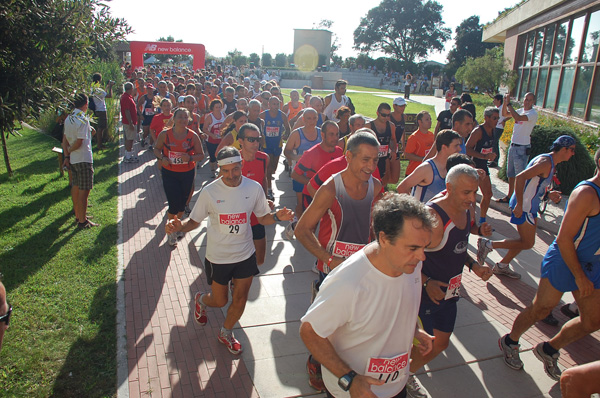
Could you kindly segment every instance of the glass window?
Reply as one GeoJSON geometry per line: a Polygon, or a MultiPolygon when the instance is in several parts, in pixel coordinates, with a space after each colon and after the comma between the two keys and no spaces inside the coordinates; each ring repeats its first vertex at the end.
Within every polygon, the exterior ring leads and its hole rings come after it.
{"type": "Polygon", "coordinates": [[[592,78],[593,71],[593,67],[590,66],[586,67],[579,67],[578,70],[574,95],[574,99],[571,111],[571,114],[576,117],[583,118],[585,117],[585,109],[592,78]]]}
{"type": "Polygon", "coordinates": [[[518,42],[516,64],[515,62],[515,67],[519,67],[523,66],[523,62],[525,57],[525,55],[527,36],[522,34],[519,38],[518,42]]]}
{"type": "Polygon", "coordinates": [[[535,36],[535,41],[533,57],[533,64],[534,66],[539,65],[539,62],[541,57],[541,53],[543,41],[544,31],[545,30],[541,29],[536,31],[535,36]]]}
{"type": "Polygon", "coordinates": [[[535,36],[534,37],[534,32],[530,32],[528,36],[527,46],[526,47],[525,62],[525,66],[529,66],[532,58],[534,40],[535,36]]]}
{"type": "Polygon", "coordinates": [[[555,23],[546,28],[544,43],[544,47],[542,56],[542,60],[541,65],[548,65],[550,62],[552,47],[555,30],[555,23]]]}
{"type": "Polygon", "coordinates": [[[520,93],[520,97],[521,96],[527,91],[529,76],[530,69],[522,69],[522,76],[519,93],[520,93]]]}
{"type": "Polygon", "coordinates": [[[535,90],[536,86],[537,77],[538,69],[536,68],[532,68],[530,77],[527,91],[535,93],[537,91],[535,90]]]}
{"type": "Polygon", "coordinates": [[[568,28],[568,22],[565,22],[558,26],[557,36],[555,44],[555,48],[553,56],[553,64],[561,64],[565,46],[567,36],[568,28]]]}
{"type": "Polygon", "coordinates": [[[572,63],[576,63],[579,58],[579,52],[581,47],[581,43],[583,31],[585,20],[585,16],[581,16],[573,21],[571,34],[567,43],[567,48],[564,64],[572,63]]]}
{"type": "Polygon", "coordinates": [[[551,68],[550,73],[548,87],[546,94],[546,98],[545,107],[546,108],[553,110],[556,100],[556,96],[560,74],[560,68],[551,68]]]}
{"type": "Polygon", "coordinates": [[[546,68],[540,68],[539,75],[538,87],[537,90],[536,95],[540,100],[540,105],[541,105],[545,96],[546,90],[546,86],[548,74],[548,69],[546,68]]]}
{"type": "Polygon", "coordinates": [[[596,72],[596,80],[593,89],[591,107],[590,115],[589,120],[596,123],[600,123],[600,74],[596,72]]]}
{"type": "Polygon", "coordinates": [[[584,47],[581,62],[595,62],[599,44],[600,40],[600,10],[591,14],[589,22],[587,34],[584,43],[584,47]]]}
{"type": "Polygon", "coordinates": [[[568,109],[575,75],[575,67],[571,66],[572,67],[565,67],[563,73],[560,91],[558,99],[558,107],[557,111],[566,114],[568,109]]]}

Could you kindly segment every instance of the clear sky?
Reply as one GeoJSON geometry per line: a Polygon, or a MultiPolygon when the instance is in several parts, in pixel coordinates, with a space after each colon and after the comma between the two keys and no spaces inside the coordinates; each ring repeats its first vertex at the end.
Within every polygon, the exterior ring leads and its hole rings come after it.
{"type": "MultiPolygon", "coordinates": [[[[381,0],[362,0],[338,1],[316,0],[291,1],[283,0],[264,0],[259,2],[235,0],[222,1],[210,1],[166,2],[162,0],[113,0],[108,3],[113,16],[127,19],[134,32],[128,36],[128,40],[154,41],[160,37],[172,36],[185,42],[204,44],[209,54],[220,57],[227,55],[227,52],[237,48],[245,55],[255,52],[260,55],[264,45],[264,51],[274,55],[280,53],[291,54],[293,50],[294,29],[310,29],[324,18],[335,21],[330,30],[338,35],[341,45],[339,53],[343,58],[358,55],[353,48],[353,32],[370,9],[378,5],[381,0]]],[[[481,23],[485,24],[496,18],[499,11],[516,4],[519,0],[497,0],[493,1],[471,0],[454,1],[446,0],[437,0],[443,7],[442,16],[447,28],[452,29],[452,40],[447,41],[444,53],[432,53],[428,59],[445,63],[447,52],[452,48],[455,28],[465,19],[473,15],[479,15],[481,23]]]]}

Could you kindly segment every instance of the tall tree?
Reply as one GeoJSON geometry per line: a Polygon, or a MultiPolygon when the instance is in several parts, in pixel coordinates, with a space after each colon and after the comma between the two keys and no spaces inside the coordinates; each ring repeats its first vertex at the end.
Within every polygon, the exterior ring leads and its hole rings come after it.
{"type": "Polygon", "coordinates": [[[451,76],[455,74],[457,69],[464,64],[468,57],[476,58],[484,55],[486,50],[496,46],[499,44],[482,42],[482,37],[483,27],[480,23],[479,16],[474,15],[462,21],[460,25],[455,30],[455,43],[453,47],[449,52],[447,57],[448,63],[446,67],[447,73],[451,76]]]}
{"type": "Polygon", "coordinates": [[[273,59],[271,54],[269,53],[263,53],[262,55],[262,59],[261,59],[263,68],[264,67],[271,67],[273,59]]]}
{"type": "Polygon", "coordinates": [[[450,37],[451,31],[445,27],[441,15],[442,7],[438,2],[430,0],[423,2],[423,0],[383,0],[379,5],[369,10],[367,16],[362,18],[360,23],[354,34],[354,48],[362,52],[381,51],[403,61],[408,65],[413,65],[416,60],[427,57],[430,52],[443,50],[444,44],[450,37]]]}
{"type": "Polygon", "coordinates": [[[259,66],[260,62],[260,56],[256,53],[251,53],[249,56],[249,62],[254,63],[254,66],[257,67],[259,66]]]}
{"type": "Polygon", "coordinates": [[[283,53],[277,53],[275,57],[275,65],[278,67],[285,67],[287,64],[287,55],[283,53]]]}
{"type": "Polygon", "coordinates": [[[499,46],[494,48],[486,50],[485,54],[481,57],[475,58],[468,58],[464,65],[457,70],[456,75],[456,79],[461,82],[466,83],[471,87],[478,87],[480,91],[484,92],[491,96],[495,95],[501,85],[505,85],[512,89],[516,82],[517,77],[515,71],[511,70],[509,61],[504,56],[503,46],[499,46]]]}
{"type": "Polygon", "coordinates": [[[111,48],[117,40],[122,40],[130,30],[125,20],[111,17],[107,6],[100,0],[48,0],[44,1],[13,0],[0,2],[0,49],[0,133],[2,140],[5,163],[9,177],[12,173],[6,139],[15,129],[19,121],[37,116],[42,109],[69,101],[75,91],[87,91],[88,82],[87,67],[94,59],[109,59],[111,55],[111,48]]]}

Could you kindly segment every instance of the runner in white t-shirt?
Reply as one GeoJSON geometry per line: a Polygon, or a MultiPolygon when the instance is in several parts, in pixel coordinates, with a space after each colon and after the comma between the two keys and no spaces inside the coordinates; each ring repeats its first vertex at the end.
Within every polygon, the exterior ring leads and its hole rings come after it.
{"type": "Polygon", "coordinates": [[[234,337],[231,329],[240,318],[244,310],[253,277],[258,271],[250,221],[251,213],[255,214],[260,224],[270,225],[278,221],[289,221],[294,217],[293,212],[285,207],[272,214],[262,187],[256,182],[242,176],[242,159],[238,150],[232,147],[224,147],[218,153],[217,160],[221,173],[221,177],[205,187],[200,193],[195,205],[188,219],[183,223],[176,217],[165,224],[167,234],[181,231],[186,232],[196,229],[205,218],[209,218],[207,229],[207,244],[205,266],[208,282],[211,287],[211,293],[198,292],[195,296],[195,321],[202,326],[207,323],[206,307],[214,307],[221,308],[228,303],[228,285],[231,280],[236,284],[232,296],[232,303],[228,309],[224,324],[218,336],[218,340],[227,347],[230,352],[236,355],[242,353],[242,346],[234,337]]]}
{"type": "Polygon", "coordinates": [[[330,397],[370,396],[385,397],[406,397],[405,385],[409,375],[409,359],[414,337],[421,343],[417,346],[424,356],[432,350],[432,337],[416,325],[421,293],[421,267],[425,256],[424,249],[430,242],[435,221],[424,206],[415,199],[406,195],[391,194],[374,206],[372,217],[376,241],[357,252],[330,273],[323,283],[315,300],[301,320],[300,334],[309,351],[323,366],[323,378],[330,397]]]}

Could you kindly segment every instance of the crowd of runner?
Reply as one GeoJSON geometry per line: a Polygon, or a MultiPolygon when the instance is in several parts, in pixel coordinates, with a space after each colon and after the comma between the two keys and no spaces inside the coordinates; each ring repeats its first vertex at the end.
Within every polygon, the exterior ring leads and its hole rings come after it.
{"type": "MultiPolygon", "coordinates": [[[[132,72],[120,100],[126,153],[122,162],[139,162],[135,151],[149,147],[156,157],[168,203],[166,230],[171,247],[208,217],[205,271],[211,291],[196,293],[194,315],[199,326],[208,323],[206,307],[223,307],[232,300],[218,338],[233,355],[243,351],[232,330],[244,311],[252,279],[266,255],[265,226],[286,222],[284,237],[297,240],[316,258],[314,270],[319,276],[311,286],[313,302],[302,320],[300,334],[310,353],[307,363],[310,386],[331,396],[428,397],[414,374],[448,347],[455,323],[463,268],[486,281],[494,275],[518,279],[522,276],[509,267],[512,260],[534,245],[539,204],[560,162],[567,162],[575,153],[575,138],[561,135],[547,152],[529,160],[530,134],[537,121],[533,93],[525,94],[523,108],[513,109],[509,96],[497,95],[478,122],[469,94],[458,97],[452,84],[446,96],[447,109],[438,115],[435,130],[427,110],[416,114],[416,131],[407,133],[405,111],[409,95],[379,104],[374,120],[360,114],[346,93],[347,81],[336,81],[334,91],[324,97],[313,95],[310,87],[291,91],[287,100],[273,75],[253,71],[247,75],[223,71],[148,68],[132,72]],[[496,199],[509,205],[519,239],[491,240],[492,228],[485,217],[493,194],[489,168],[497,166],[498,140],[509,117],[516,120],[508,156],[509,197],[496,199]],[[281,162],[291,178],[297,201],[294,209],[278,208],[272,185],[281,162]],[[202,189],[190,210],[196,171],[207,157],[211,180],[202,189]],[[509,249],[499,263],[487,264],[487,254],[494,249],[509,249]],[[469,234],[480,235],[475,256],[468,255],[469,234]],[[402,159],[409,160],[405,178],[399,183],[402,159]]],[[[600,151],[595,155],[596,176],[579,184],[571,195],[560,230],[544,258],[539,288],[532,305],[516,318],[512,331],[498,341],[507,367],[523,369],[519,354],[519,337],[538,320],[554,323],[551,312],[565,292],[573,292],[578,308],[567,305],[563,310],[573,316],[551,340],[539,343],[533,350],[551,379],[560,380],[559,349],[600,328],[600,174],[600,151]]],[[[599,366],[592,365],[582,373],[568,372],[569,377],[598,377],[599,366]]],[[[561,201],[559,192],[551,192],[552,200],[561,201]]]]}

